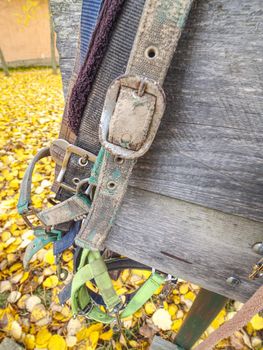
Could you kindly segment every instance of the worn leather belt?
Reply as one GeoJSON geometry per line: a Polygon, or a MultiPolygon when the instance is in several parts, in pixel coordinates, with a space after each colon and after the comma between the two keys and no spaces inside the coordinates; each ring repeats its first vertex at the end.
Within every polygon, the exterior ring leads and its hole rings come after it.
{"type": "Polygon", "coordinates": [[[91,247],[95,249],[102,249],[106,237],[112,225],[125,193],[131,173],[137,159],[145,154],[151,145],[158,129],[165,107],[165,100],[164,93],[161,87],[163,83],[191,5],[192,0],[182,0],[175,2],[171,0],[147,0],[143,12],[126,71],[126,75],[116,79],[109,88],[106,97],[102,114],[99,132],[100,139],[102,146],[105,150],[95,195],[88,217],[84,221],[76,240],[77,244],[82,247],[91,247]]]}

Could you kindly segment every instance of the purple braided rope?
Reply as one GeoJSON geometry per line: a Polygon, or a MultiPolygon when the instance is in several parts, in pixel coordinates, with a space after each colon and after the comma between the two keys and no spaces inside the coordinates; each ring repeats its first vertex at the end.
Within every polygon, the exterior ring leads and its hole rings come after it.
{"type": "Polygon", "coordinates": [[[77,77],[75,84],[72,89],[68,105],[68,122],[70,127],[75,134],[77,134],[81,123],[82,118],[90,91],[98,70],[103,58],[109,42],[111,31],[125,0],[105,0],[97,23],[93,33],[89,47],[89,50],[85,61],[77,77]]]}

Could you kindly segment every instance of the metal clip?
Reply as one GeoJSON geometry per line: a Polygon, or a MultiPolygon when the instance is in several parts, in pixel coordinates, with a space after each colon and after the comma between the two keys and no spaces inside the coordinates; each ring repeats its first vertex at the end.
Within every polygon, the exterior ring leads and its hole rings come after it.
{"type": "Polygon", "coordinates": [[[252,271],[249,276],[249,279],[254,280],[258,278],[263,277],[263,258],[262,258],[253,266],[252,271]]]}
{"type": "Polygon", "coordinates": [[[57,276],[60,281],[65,281],[67,279],[68,275],[68,271],[65,269],[61,267],[61,255],[56,255],[56,262],[55,260],[56,268],[56,272],[57,276]]]}

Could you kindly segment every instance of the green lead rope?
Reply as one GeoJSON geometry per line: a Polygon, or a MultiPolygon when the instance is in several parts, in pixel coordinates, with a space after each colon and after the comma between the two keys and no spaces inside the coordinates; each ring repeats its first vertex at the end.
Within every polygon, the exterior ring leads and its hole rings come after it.
{"type": "MultiPolygon", "coordinates": [[[[120,298],[116,293],[113,287],[111,279],[108,273],[107,268],[99,251],[95,250],[89,250],[85,249],[83,252],[78,270],[73,279],[71,293],[71,297],[73,314],[82,314],[91,319],[100,322],[108,324],[114,321],[115,317],[111,315],[117,313],[117,310],[120,305],[120,298]],[[111,314],[103,312],[92,300],[86,287],[86,282],[90,281],[94,279],[99,290],[110,313],[111,314]],[[84,263],[88,260],[87,264],[84,263]]],[[[140,287],[135,295],[121,312],[120,317],[121,319],[129,317],[142,307],[152,296],[157,289],[165,282],[165,278],[157,273],[153,273],[144,284],[140,287]]]]}

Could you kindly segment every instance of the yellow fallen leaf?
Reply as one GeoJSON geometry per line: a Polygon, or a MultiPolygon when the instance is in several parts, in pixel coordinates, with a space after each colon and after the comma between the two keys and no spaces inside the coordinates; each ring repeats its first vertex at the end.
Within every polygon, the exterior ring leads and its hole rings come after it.
{"type": "Polygon", "coordinates": [[[17,340],[19,340],[21,338],[22,334],[22,328],[18,322],[17,321],[13,321],[11,327],[10,333],[13,338],[17,340]]]}
{"type": "Polygon", "coordinates": [[[172,325],[172,323],[171,316],[168,311],[163,309],[160,309],[156,310],[152,317],[152,320],[155,325],[162,330],[170,330],[172,325]]]}
{"type": "Polygon", "coordinates": [[[178,308],[176,305],[172,304],[168,306],[168,311],[171,316],[175,316],[176,312],[177,314],[178,308]]]}
{"type": "Polygon", "coordinates": [[[53,253],[53,249],[49,249],[46,253],[44,258],[44,262],[45,262],[51,265],[55,264],[55,257],[53,253]]]}
{"type": "Polygon", "coordinates": [[[129,343],[129,345],[133,348],[137,348],[139,344],[137,344],[139,343],[134,340],[130,340],[129,343]]]}
{"type": "Polygon", "coordinates": [[[33,350],[35,347],[35,336],[31,334],[26,334],[24,340],[24,344],[26,347],[26,349],[31,350],[33,350]]]}
{"type": "Polygon", "coordinates": [[[48,343],[48,350],[66,350],[67,348],[66,342],[62,336],[58,335],[53,335],[50,339],[48,343]]]}
{"type": "Polygon", "coordinates": [[[159,286],[158,288],[154,293],[154,295],[158,295],[162,292],[163,286],[163,285],[159,286]]]}
{"type": "Polygon", "coordinates": [[[43,286],[46,288],[53,288],[57,286],[59,281],[57,276],[53,275],[51,276],[50,276],[47,278],[46,279],[43,283],[43,286]]]}
{"type": "Polygon", "coordinates": [[[44,328],[40,329],[37,334],[35,340],[35,344],[36,342],[37,347],[43,348],[47,347],[47,346],[52,335],[45,326],[44,328]]]}
{"type": "Polygon", "coordinates": [[[185,298],[190,300],[193,301],[194,301],[195,297],[196,297],[194,293],[191,291],[187,292],[184,296],[185,298]]]}
{"type": "Polygon", "coordinates": [[[178,332],[178,331],[180,328],[182,324],[183,320],[181,319],[177,319],[174,321],[173,322],[171,329],[176,332],[178,332]]]}
{"type": "Polygon", "coordinates": [[[180,294],[184,295],[185,294],[188,292],[189,288],[187,284],[182,284],[181,286],[180,284],[179,290],[180,294]]]}
{"type": "Polygon", "coordinates": [[[120,342],[116,342],[115,347],[116,350],[122,350],[122,346],[120,342]]]}
{"type": "Polygon", "coordinates": [[[17,271],[21,269],[22,269],[23,266],[22,263],[18,263],[20,262],[16,263],[9,268],[10,272],[12,273],[17,271]]]}
{"type": "Polygon", "coordinates": [[[176,295],[175,296],[174,294],[173,299],[174,304],[180,304],[181,301],[180,296],[176,295]]]}
{"type": "Polygon", "coordinates": [[[63,252],[62,257],[62,258],[64,262],[68,262],[72,260],[73,258],[73,253],[69,250],[67,250],[63,252]]]}
{"type": "Polygon", "coordinates": [[[77,340],[76,336],[68,335],[66,338],[66,344],[69,348],[73,347],[77,344],[77,340]]]}
{"type": "Polygon", "coordinates": [[[90,334],[87,341],[86,342],[86,350],[95,350],[97,346],[99,338],[99,332],[97,331],[95,331],[91,333],[90,334]]]}
{"type": "Polygon", "coordinates": [[[7,240],[11,238],[11,233],[7,231],[4,231],[1,236],[2,241],[4,242],[9,241],[7,240]]]}
{"type": "Polygon", "coordinates": [[[156,310],[156,307],[153,302],[147,302],[144,306],[146,314],[148,315],[152,315],[156,310]]]}
{"type": "Polygon", "coordinates": [[[45,308],[43,304],[39,304],[35,306],[34,307],[31,314],[31,322],[37,322],[44,318],[48,316],[48,312],[45,308]]]}
{"type": "Polygon", "coordinates": [[[93,332],[97,332],[95,331],[101,332],[103,328],[103,324],[99,323],[96,323],[86,328],[86,327],[79,330],[76,335],[78,342],[79,342],[89,337],[89,335],[93,332]]]}
{"type": "Polygon", "coordinates": [[[224,318],[226,313],[225,309],[222,309],[217,316],[213,321],[210,326],[214,328],[215,329],[219,328],[220,325],[224,323],[225,319],[224,318]]]}
{"type": "Polygon", "coordinates": [[[20,282],[20,284],[24,283],[28,278],[29,276],[29,272],[27,271],[25,272],[24,272],[22,277],[19,282],[20,282]]]}
{"type": "Polygon", "coordinates": [[[111,329],[110,329],[106,332],[102,333],[99,337],[101,340],[108,341],[112,338],[113,334],[113,330],[111,329]]]}
{"type": "Polygon", "coordinates": [[[250,322],[253,328],[258,331],[263,329],[263,317],[260,317],[258,313],[257,315],[256,315],[252,318],[250,322]]]}

